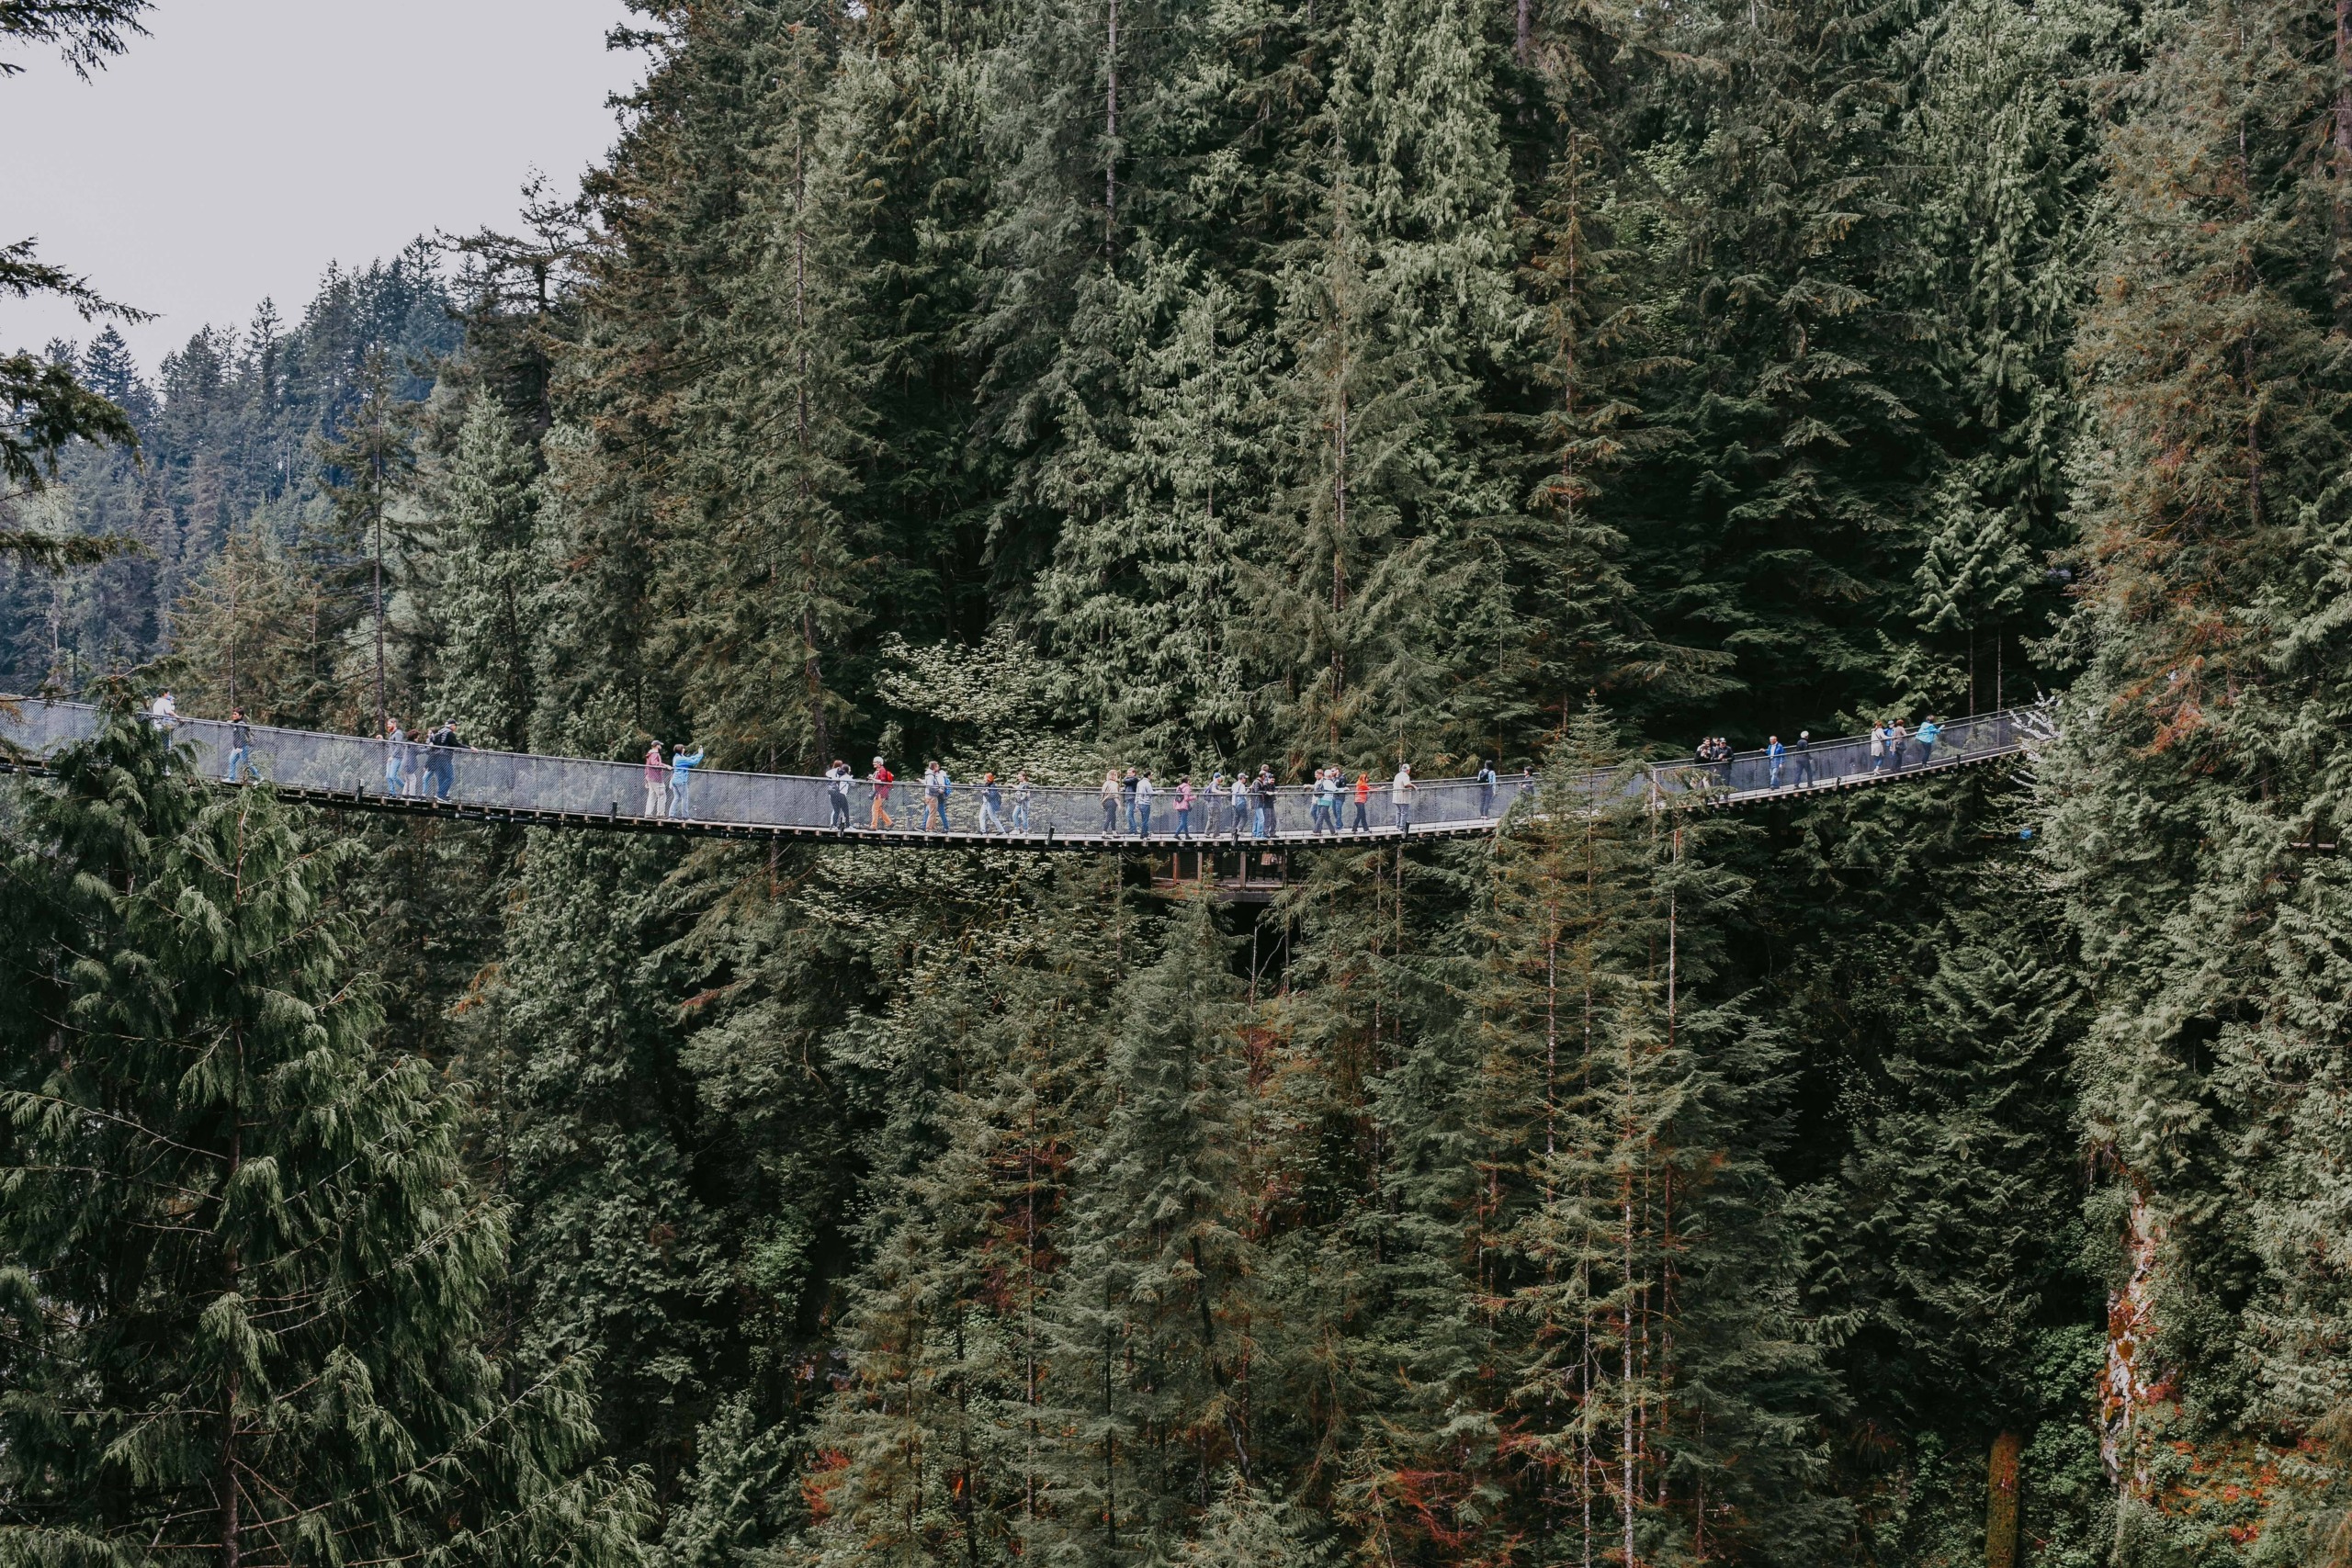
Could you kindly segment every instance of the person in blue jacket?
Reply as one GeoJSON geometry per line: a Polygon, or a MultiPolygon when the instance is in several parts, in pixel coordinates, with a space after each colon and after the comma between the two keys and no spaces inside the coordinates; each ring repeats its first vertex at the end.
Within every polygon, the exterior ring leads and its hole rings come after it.
{"type": "Polygon", "coordinates": [[[1920,766],[1925,767],[1932,763],[1935,748],[1940,737],[1941,728],[1931,714],[1922,723],[1915,737],[1920,754],[1920,766]]]}
{"type": "Polygon", "coordinates": [[[699,749],[689,754],[681,749],[673,750],[669,791],[670,815],[674,818],[684,819],[689,816],[689,791],[690,773],[704,761],[705,751],[699,749]]]}

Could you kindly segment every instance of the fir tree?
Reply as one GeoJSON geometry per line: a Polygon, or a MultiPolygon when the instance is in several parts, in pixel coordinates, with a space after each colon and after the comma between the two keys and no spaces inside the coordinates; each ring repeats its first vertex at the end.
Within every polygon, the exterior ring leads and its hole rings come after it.
{"type": "Polygon", "coordinates": [[[734,228],[729,287],[707,322],[715,372],[700,380],[684,412],[693,442],[681,476],[707,525],[692,531],[667,591],[679,606],[673,631],[688,671],[686,697],[721,748],[744,760],[817,772],[831,762],[844,701],[824,673],[827,657],[862,617],[853,587],[859,551],[842,503],[853,491],[868,419],[861,402],[870,368],[842,353],[854,337],[850,278],[859,263],[855,154],[828,111],[841,43],[837,22],[817,12],[778,27],[763,62],[775,85],[757,114],[764,141],[734,228]],[[787,677],[794,684],[789,702],[776,685],[787,677]]]}
{"type": "Polygon", "coordinates": [[[2222,1530],[2289,1540],[2301,1516],[2333,1506],[2343,1479],[2324,1465],[2276,1490],[2226,1495],[2268,1438],[2311,1430],[2335,1407],[2337,1290],[2324,1245],[2326,1117],[2339,1092],[2335,944],[2317,936],[2341,920],[2335,862],[2295,846],[2335,842],[2343,494],[2345,377],[2333,347],[2340,319],[2339,169],[2313,153],[2341,89],[2335,34],[2326,17],[2261,5],[2193,8],[2163,16],[2130,118],[2109,138],[2112,234],[2079,344],[2094,422],[2078,493],[2086,587],[2070,642],[2084,657],[2063,746],[2043,775],[2053,857],[2097,1008],[2080,1058],[2083,1119],[2109,1176],[2090,1212],[2114,1250],[2121,1333],[2110,1337],[2107,1446],[2120,1483],[2121,1560],[2222,1550],[2222,1530]]]}
{"type": "Polygon", "coordinates": [[[454,718],[467,737],[515,752],[527,749],[528,728],[537,702],[532,662],[541,643],[539,622],[552,570],[537,526],[538,499],[532,451],[519,442],[503,408],[479,393],[471,401],[441,485],[443,513],[431,569],[442,584],[431,605],[441,634],[438,656],[444,671],[433,702],[435,716],[454,718]]]}
{"type": "Polygon", "coordinates": [[[1064,1247],[1069,1256],[1047,1308],[1053,1337],[1050,1383],[1061,1440],[1046,1473],[1055,1538],[1090,1562],[1170,1554],[1217,1497],[1227,1470],[1248,1482],[1253,1468],[1251,1248],[1244,1229],[1240,1158],[1246,1145],[1235,988],[1209,903],[1195,899],[1173,919],[1162,955],[1122,987],[1117,1032],[1103,1067],[1119,1090],[1099,1138],[1076,1162],[1073,1206],[1064,1247]]]}
{"type": "Polygon", "coordinates": [[[11,1081],[0,1250],[13,1368],[0,1469],[0,1538],[28,1563],[63,1563],[173,1549],[201,1551],[225,1563],[435,1558],[587,1564],[633,1561],[640,1492],[588,1463],[594,1441],[575,1369],[557,1364],[522,1381],[489,1352],[487,1306],[504,1262],[505,1215],[466,1178],[460,1104],[413,1058],[374,1059],[368,1043],[379,1020],[368,981],[350,968],[351,932],[332,908],[332,882],[348,855],[308,848],[266,792],[204,795],[154,731],[126,719],[59,761],[57,791],[33,794],[8,865],[16,897],[48,911],[48,942],[13,953],[6,983],[52,1021],[11,1081]]]}

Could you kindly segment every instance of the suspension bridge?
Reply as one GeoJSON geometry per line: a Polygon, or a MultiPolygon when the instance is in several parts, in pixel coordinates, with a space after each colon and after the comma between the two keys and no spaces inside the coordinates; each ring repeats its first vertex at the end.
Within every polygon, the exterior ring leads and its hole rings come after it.
{"type": "MultiPolygon", "coordinates": [[[[1125,802],[1106,804],[1101,789],[1000,784],[999,819],[983,831],[978,788],[960,780],[948,796],[945,826],[931,816],[921,779],[874,782],[696,768],[683,776],[662,765],[476,750],[247,725],[242,758],[229,722],[176,717],[160,719],[194,766],[223,783],[266,783],[284,797],[332,808],[585,830],[673,833],[765,840],[801,840],[879,847],[981,847],[1102,852],[1284,849],[1327,843],[1471,837],[1493,832],[1538,781],[1532,773],[1423,780],[1400,792],[1390,778],[1374,778],[1362,803],[1351,782],[1341,789],[1336,809],[1319,810],[1314,785],[1280,785],[1246,802],[1199,795],[1181,829],[1168,787],[1158,789],[1148,831],[1130,831],[1125,802]]],[[[1867,735],[1714,759],[1634,764],[1592,778],[1593,791],[1636,794],[1657,807],[1736,807],[1900,782],[2018,755],[2055,733],[2047,705],[1951,720],[1930,750],[1912,739],[1889,754],[1867,735]]],[[[87,703],[0,698],[0,767],[39,772],[58,750],[96,737],[106,721],[102,710],[87,703]]]]}

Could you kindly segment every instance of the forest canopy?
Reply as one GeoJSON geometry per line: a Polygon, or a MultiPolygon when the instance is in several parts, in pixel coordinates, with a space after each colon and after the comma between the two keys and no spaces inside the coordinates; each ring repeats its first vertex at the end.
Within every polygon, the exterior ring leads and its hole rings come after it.
{"type": "MultiPolygon", "coordinates": [[[[1443,0],[642,0],[625,40],[650,59],[607,158],[575,192],[533,186],[517,232],[433,237],[141,367],[113,330],[6,361],[86,422],[52,430],[11,389],[28,457],[0,526],[48,542],[0,562],[0,687],[357,734],[447,722],[476,745],[632,761],[658,742],[735,769],[813,773],[837,759],[1052,780],[1530,768],[1531,804],[1492,840],[1301,849],[1263,901],[1155,880],[1149,858],[740,843],[326,814],[197,777],[153,728],[119,721],[0,806],[0,1562],[258,1563],[897,1564],[2256,1564],[2352,1561],[2352,1213],[2340,1195],[2352,885],[2340,875],[2352,629],[2352,12],[2263,1],[1589,4],[1443,0]],[[1724,814],[1592,807],[1575,781],[1723,738],[1747,747],[2049,698],[2062,733],[2022,761],[1724,814]]],[[[0,2],[0,33],[101,66],[140,9],[0,2]]]]}

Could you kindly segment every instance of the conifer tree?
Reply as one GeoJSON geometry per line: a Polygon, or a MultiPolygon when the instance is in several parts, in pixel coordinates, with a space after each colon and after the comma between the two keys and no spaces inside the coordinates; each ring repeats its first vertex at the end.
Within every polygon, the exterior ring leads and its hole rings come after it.
{"type": "Polygon", "coordinates": [[[174,610],[175,647],[187,672],[188,711],[243,709],[258,723],[297,725],[316,720],[320,693],[331,679],[337,650],[322,643],[320,624],[325,590],[306,570],[304,562],[280,544],[265,516],[232,530],[220,548],[174,610]]]}
{"type": "Polygon", "coordinates": [[[1109,400],[1093,386],[1058,409],[1065,443],[1040,476],[1040,493],[1062,516],[1053,562],[1036,581],[1037,616],[1080,682],[1080,694],[1108,731],[1178,765],[1201,767],[1261,739],[1267,719],[1258,688],[1269,672],[1261,658],[1247,661],[1240,581],[1247,561],[1263,557],[1258,540],[1263,491],[1245,461],[1254,394],[1249,349],[1234,340],[1246,323],[1232,288],[1201,277],[1193,259],[1144,243],[1134,247],[1135,284],[1108,276],[1088,290],[1084,310],[1123,318],[1110,334],[1118,366],[1109,400]]]}
{"type": "Polygon", "coordinates": [[[1090,1562],[1170,1555],[1219,1496],[1228,1472],[1247,1483],[1252,1475],[1253,1251],[1245,1229],[1241,1180],[1247,1105],[1239,1075],[1237,993],[1209,901],[1195,898],[1174,914],[1160,957],[1122,987],[1116,1033],[1102,1067],[1117,1092],[1097,1141],[1078,1158],[1063,1269],[1047,1309],[1052,1326],[1051,1391],[1062,1438],[1046,1476],[1055,1540],[1090,1562]]]}
{"type": "Polygon", "coordinates": [[[516,437],[510,420],[494,400],[478,392],[470,400],[451,460],[440,482],[442,511],[431,569],[441,583],[431,606],[439,626],[441,677],[433,702],[435,717],[453,717],[470,741],[518,751],[526,750],[536,700],[533,663],[541,642],[540,625],[551,568],[537,525],[537,498],[533,454],[516,437]]]}
{"type": "Polygon", "coordinates": [[[227,1564],[402,1560],[631,1562],[641,1492],[590,1464],[594,1440],[575,1367],[554,1363],[526,1378],[491,1354],[487,1305],[504,1263],[505,1213],[469,1180],[461,1157],[463,1108],[419,1061],[370,1054],[379,1015],[331,888],[348,855],[307,846],[266,791],[207,795],[152,728],[120,718],[100,738],[59,759],[56,789],[32,791],[7,865],[12,899],[43,910],[45,941],[9,953],[10,1015],[46,1018],[9,1076],[0,1250],[11,1394],[0,1420],[0,1549],[30,1564],[68,1563],[192,1550],[227,1564]]]}
{"type": "Polygon", "coordinates": [[[1496,1525],[1525,1531],[1545,1554],[1572,1561],[1779,1554],[1782,1543],[1835,1530],[1839,1509],[1814,1489],[1824,1461],[1811,1427],[1836,1398],[1816,1354],[1800,1340],[1770,1155],[1777,1045],[1736,1011],[1707,1001],[1712,926],[1739,891],[1736,880],[1703,866],[1683,822],[1654,813],[1640,773],[1619,771],[1596,789],[1589,770],[1613,765],[1605,719],[1588,706],[1568,730],[1537,816],[1498,841],[1491,872],[1489,960],[1477,997],[1485,1044],[1475,1126],[1479,1149],[1475,1292],[1494,1319],[1496,1428],[1509,1435],[1495,1461],[1517,1504],[1496,1525]]]}
{"type": "Polygon", "coordinates": [[[322,484],[333,503],[333,528],[304,540],[313,566],[332,595],[330,628],[364,627],[369,648],[355,663],[365,672],[366,698],[344,709],[373,712],[368,733],[381,734],[389,711],[387,597],[401,568],[390,555],[401,543],[401,529],[391,512],[414,464],[412,434],[396,398],[390,359],[381,345],[369,348],[360,368],[356,400],[342,428],[322,444],[319,456],[328,471],[322,484]]]}
{"type": "Polygon", "coordinates": [[[868,419],[862,400],[870,367],[844,352],[855,335],[852,278],[859,264],[856,152],[831,108],[842,45],[839,19],[813,7],[805,17],[775,24],[771,44],[757,56],[774,84],[756,113],[763,140],[732,229],[729,276],[707,327],[713,372],[700,378],[683,412],[692,445],[681,466],[682,502],[707,523],[687,535],[667,592],[678,607],[672,632],[688,672],[687,698],[718,743],[741,760],[817,773],[831,762],[844,703],[825,674],[826,659],[862,616],[853,587],[859,551],[842,502],[853,492],[868,419]]]}
{"type": "Polygon", "coordinates": [[[2110,1337],[2106,1446],[2120,1489],[2119,1557],[2136,1562],[2171,1551],[2223,1551],[2217,1534],[2233,1528],[2286,1540],[2298,1515],[2334,1506],[2343,1479],[2329,1466],[2254,1496],[2226,1524],[2200,1501],[2264,1460],[2260,1442],[2313,1428],[2330,1414],[2341,1353],[2328,1329],[2343,1301],[2324,1235],[2333,1202],[2312,1179],[2335,1137],[2321,1130],[2338,1094],[2340,1025],[2325,1004],[2339,966],[2331,943],[2312,940],[2342,919],[2336,863],[2314,848],[2339,839],[2340,636],[2346,379],[2334,349],[2341,321],[2340,164],[2315,150],[2342,90],[2340,42],[2330,18],[2281,6],[2222,5],[2164,13],[2125,121],[2108,139],[2112,227],[2079,344],[2093,429],[2079,468],[2084,599],[2068,640],[2085,662],[2066,707],[2065,739],[2042,776],[2049,840],[2097,1010],[2079,1059],[2083,1119],[2107,1176],[2088,1212],[2114,1248],[2120,1333],[2110,1337]]]}
{"type": "Polygon", "coordinates": [[[1009,1562],[1042,1550],[1058,1529],[1049,1489],[1070,1444],[1052,1370],[1056,1345],[1049,1295],[1069,1258],[1072,1163],[1099,1133],[1103,1100],[1100,1042],[1132,913],[1105,876],[1091,872],[1053,876],[986,942],[987,964],[949,949],[915,969],[899,1005],[860,1055],[893,1064],[893,1109],[876,1142],[872,1261],[851,1290],[842,1341],[849,1359],[811,1442],[825,1456],[808,1483],[819,1508],[811,1549],[822,1562],[1009,1562]]]}
{"type": "Polygon", "coordinates": [[[1391,0],[1341,10],[1323,28],[1332,63],[1324,98],[1286,151],[1290,187],[1314,207],[1302,232],[1277,250],[1275,343],[1282,353],[1268,436],[1278,488],[1272,501],[1268,557],[1252,586],[1278,607],[1262,630],[1283,665],[1284,740],[1303,756],[1338,745],[1414,750],[1477,735],[1510,620],[1491,521],[1512,509],[1476,423],[1471,363],[1508,299],[1507,185],[1494,112],[1471,87],[1487,45],[1469,15],[1451,5],[1391,0]]]}

